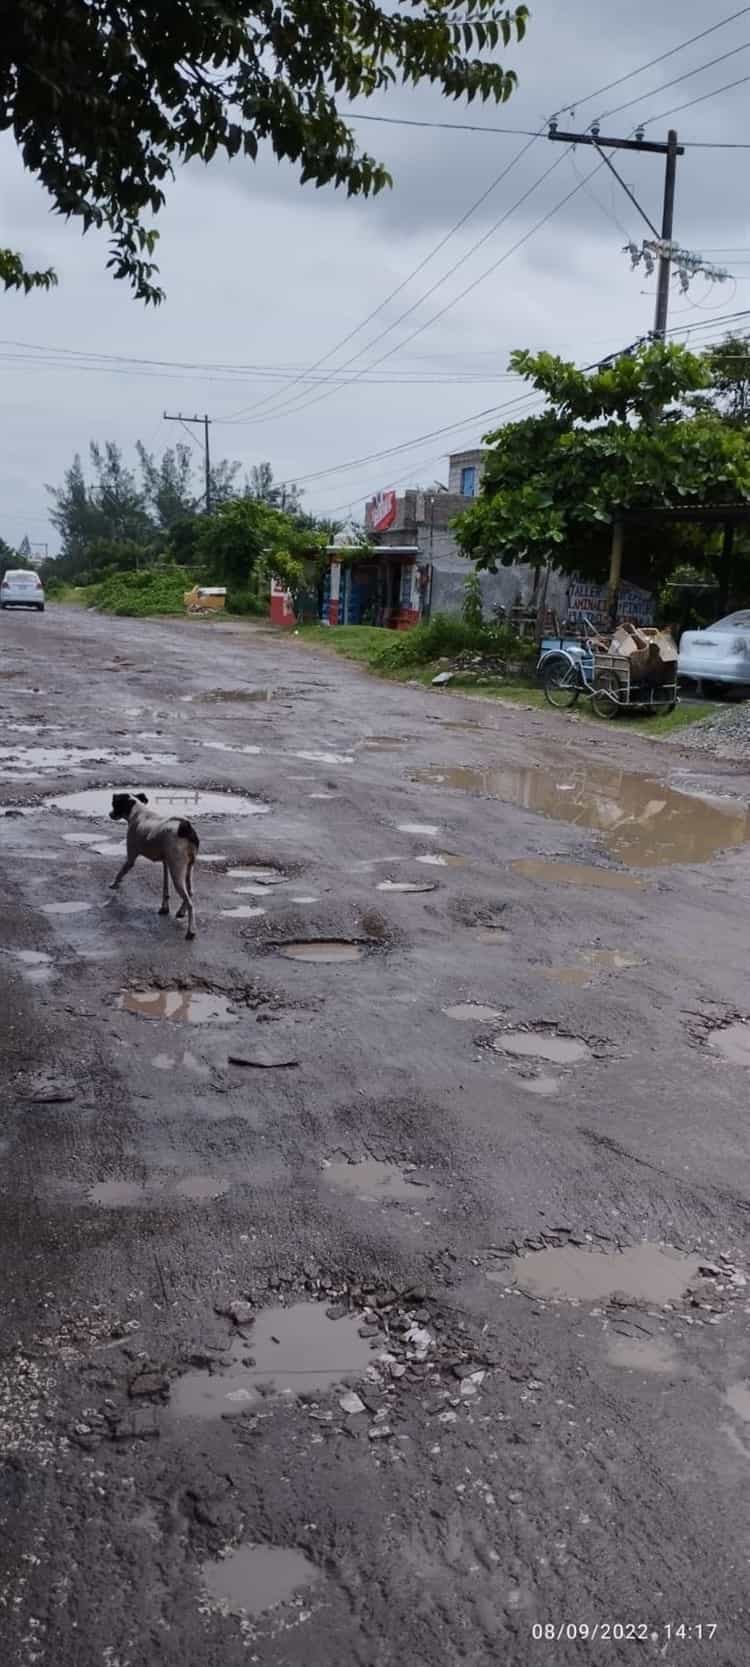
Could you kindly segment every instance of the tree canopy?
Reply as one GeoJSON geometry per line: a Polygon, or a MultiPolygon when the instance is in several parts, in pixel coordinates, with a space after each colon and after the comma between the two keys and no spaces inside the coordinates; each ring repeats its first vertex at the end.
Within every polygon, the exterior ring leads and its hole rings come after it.
{"type": "MultiPolygon", "coordinates": [[[[153,257],[158,233],[143,217],[159,214],[174,167],[196,157],[208,164],[218,153],[255,159],[262,145],[298,165],[302,182],[343,186],[349,195],[377,192],[390,181],[383,165],[359,147],[336,102],[370,97],[396,83],[435,83],[448,98],[507,100],[517,78],[493,56],[499,44],[524,37],[527,9],[490,0],[403,0],[396,6],[346,0],[289,0],[281,7],[268,0],[179,0],[57,0],[17,0],[4,8],[0,50],[0,130],[12,130],[26,168],[41,182],[60,214],[78,219],[83,229],[106,228],[110,235],[109,268],[148,303],[162,300],[153,257]]],[[[0,250],[0,278],[8,288],[47,288],[57,280],[52,270],[29,271],[17,251],[0,250]]]]}
{"type": "MultiPolygon", "coordinates": [[[[462,551],[490,572],[519,560],[537,566],[550,562],[560,570],[599,580],[606,576],[612,523],[619,510],[730,504],[750,500],[750,432],[729,424],[701,393],[713,384],[710,361],[676,345],[652,344],[589,372],[549,354],[513,353],[510,365],[546,398],[545,410],[490,434],[480,497],[455,523],[462,551]],[[697,398],[700,409],[689,409],[690,398],[697,398]]],[[[658,534],[643,530],[628,537],[628,578],[656,582],[673,566],[676,547],[691,542],[677,529],[660,528],[658,534]]]]}

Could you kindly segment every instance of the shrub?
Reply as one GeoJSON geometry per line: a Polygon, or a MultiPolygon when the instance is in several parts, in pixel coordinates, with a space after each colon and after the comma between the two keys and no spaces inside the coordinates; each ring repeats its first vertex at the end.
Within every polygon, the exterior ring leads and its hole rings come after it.
{"type": "Polygon", "coordinates": [[[183,596],[192,584],[182,567],[170,567],[117,573],[89,588],[89,605],[122,616],[132,617],[183,613],[184,607],[183,596]]]}
{"type": "Polygon", "coordinates": [[[536,647],[533,641],[519,639],[508,626],[486,625],[476,628],[459,617],[438,614],[429,621],[403,633],[384,632],[382,646],[379,642],[373,647],[371,663],[379,670],[396,672],[411,667],[422,666],[443,658],[450,658],[468,652],[504,659],[533,661],[536,656],[536,647]]]}
{"type": "Polygon", "coordinates": [[[254,592],[228,589],[226,600],[226,608],[228,612],[237,615],[265,616],[268,611],[268,602],[266,597],[260,596],[254,592]]]}
{"type": "Polygon", "coordinates": [[[464,584],[464,595],[462,607],[462,619],[469,628],[480,632],[484,621],[481,583],[476,568],[466,578],[464,584]]]}

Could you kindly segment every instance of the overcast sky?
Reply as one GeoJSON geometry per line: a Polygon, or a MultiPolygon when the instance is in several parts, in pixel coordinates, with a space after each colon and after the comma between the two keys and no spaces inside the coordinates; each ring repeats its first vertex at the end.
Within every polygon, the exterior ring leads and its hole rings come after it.
{"type": "MultiPolygon", "coordinates": [[[[159,452],[183,433],[162,411],[210,412],[214,452],[249,465],[268,457],[278,478],[302,479],[307,508],[361,518],[364,498],[381,487],[445,479],[447,452],[476,443],[494,419],[476,415],[518,395],[519,385],[506,379],[508,352],[515,346],[553,349],[584,363],[634,339],[652,325],[654,280],[630,269],[622,244],[649,234],[631,204],[604,166],[538,231],[532,228],[598,165],[594,151],[579,147],[574,156],[540,137],[443,248],[369,324],[319,368],[318,378],[359,355],[342,375],[348,386],[286,382],[324,358],[410,275],[527,143],[522,137],[381,125],[357,122],[363,145],[384,160],[394,177],[394,188],[369,204],[297,184],[293,170],[267,155],[257,164],[191,166],[179,176],[160,222],[159,265],[168,300],[157,311],[145,308],[105,272],[106,238],[92,231],[86,238],[51,215],[44,191],[22,170],[12,142],[0,144],[1,236],[33,266],[55,265],[61,283],[51,295],[0,295],[3,443],[0,459],[0,537],[56,542],[47,518],[46,482],[58,483],[76,450],[85,455],[90,439],[116,439],[130,457],[137,438],[159,452]],[[224,367],[212,370],[83,368],[26,351],[29,346],[224,367]],[[528,241],[454,305],[448,305],[530,231],[528,241]],[[407,442],[405,451],[346,470],[340,465],[407,442]],[[555,161],[555,171],[515,210],[513,205],[555,161]],[[450,424],[456,432],[432,440],[419,437],[450,424]],[[421,299],[460,260],[462,264],[428,299],[421,299]],[[411,308],[402,323],[364,350],[411,308]]],[[[750,6],[735,21],[592,102],[585,96],[741,8],[725,0],[714,11],[698,0],[536,0],[524,44],[498,55],[518,72],[519,90],[503,107],[455,105],[428,89],[395,92],[359,108],[391,117],[537,129],[549,113],[576,100],[577,128],[629,101],[601,129],[619,134],[750,73],[750,6]],[[726,60],[671,87],[665,84],[725,54],[726,60]]],[[[750,303],[750,215],[747,202],[750,150],[688,149],[678,168],[675,234],[683,246],[714,251],[736,277],[719,287],[698,279],[687,298],[673,290],[670,324],[693,325],[750,303]]],[[[749,82],[646,127],[653,139],[675,124],[686,141],[750,142],[749,82]]],[[[661,220],[662,159],[619,154],[615,162],[654,222],[661,220]]]]}

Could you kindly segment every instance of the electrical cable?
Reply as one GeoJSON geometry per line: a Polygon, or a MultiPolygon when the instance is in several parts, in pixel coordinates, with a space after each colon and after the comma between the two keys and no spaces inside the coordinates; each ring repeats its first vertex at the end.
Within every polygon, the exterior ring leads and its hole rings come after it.
{"type": "Polygon", "coordinates": [[[674,47],[607,84],[580,98],[564,104],[552,114],[551,119],[565,111],[576,111],[581,104],[587,104],[622,85],[634,77],[667,60],[688,47],[704,39],[750,12],[750,5],[746,5],[718,22],[680,43],[674,47]]]}

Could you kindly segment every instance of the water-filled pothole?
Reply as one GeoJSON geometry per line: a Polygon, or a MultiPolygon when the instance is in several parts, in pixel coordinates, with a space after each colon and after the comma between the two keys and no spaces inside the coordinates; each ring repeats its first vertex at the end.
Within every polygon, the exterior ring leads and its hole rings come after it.
{"type": "Polygon", "coordinates": [[[48,915],[76,915],[90,911],[94,905],[88,901],[70,901],[46,904],[41,906],[43,912],[48,915]]]}
{"type": "Polygon", "coordinates": [[[267,703],[272,699],[274,691],[269,688],[261,689],[243,690],[217,689],[202,694],[199,698],[213,702],[236,702],[267,703]]]}
{"type": "Polygon", "coordinates": [[[345,1379],[362,1377],[373,1360],[370,1341],[359,1336],[360,1319],[356,1314],[331,1321],[322,1303],[306,1302],[260,1310],[254,1322],[228,1344],[224,1364],[214,1372],[202,1367],[188,1372],[175,1381],[170,1402],[176,1415],[208,1419],[241,1413],[260,1401],[262,1390],[269,1388],[278,1393],[320,1393],[345,1379]]]}
{"type": "Polygon", "coordinates": [[[33,777],[40,773],[68,770],[90,770],[98,766],[117,764],[125,775],[144,767],[159,768],[175,765],[179,762],[175,754],[150,755],[137,752],[118,753],[110,748],[55,747],[51,748],[30,746],[23,748],[0,748],[0,778],[5,779],[33,777]]]}
{"type": "Polygon", "coordinates": [[[591,1051],[586,1043],[580,1039],[560,1035],[551,1031],[519,1031],[507,1031],[494,1039],[492,1045],[496,1051],[519,1057],[539,1058],[559,1065],[571,1065],[591,1057],[591,1051]]]}
{"type": "Polygon", "coordinates": [[[607,1349],[608,1358],[612,1364],[623,1369],[663,1376],[674,1376],[678,1368],[677,1358],[673,1349],[666,1340],[655,1338],[637,1338],[622,1336],[609,1338],[607,1349]]]}
{"type": "Polygon", "coordinates": [[[327,1163],[323,1171],[323,1178],[326,1183],[369,1202],[406,1201],[430,1197],[430,1191],[417,1183],[395,1163],[370,1159],[353,1162],[335,1160],[327,1163]]]}
{"type": "Polygon", "coordinates": [[[228,1552],[221,1558],[204,1562],[201,1567],[201,1577],[206,1596],[228,1614],[245,1614],[258,1617],[286,1602],[299,1592],[320,1583],[325,1578],[311,1561],[299,1551],[260,1544],[245,1544],[228,1552]]]}
{"type": "Polygon", "coordinates": [[[335,765],[351,764],[355,762],[353,755],[349,754],[339,754],[331,752],[317,751],[300,751],[292,755],[300,760],[310,762],[317,762],[335,765]]]}
{"type": "Polygon", "coordinates": [[[352,962],[361,959],[366,946],[360,943],[343,940],[310,940],[277,944],[278,950],[284,957],[307,962],[327,963],[352,962]]]}
{"type": "Polygon", "coordinates": [[[495,798],[540,815],[602,832],[611,855],[632,866],[643,869],[666,864],[706,862],[723,849],[746,843],[750,837],[750,812],[734,804],[717,804],[670,789],[654,779],[595,764],[571,773],[572,780],[565,780],[565,767],[554,768],[501,766],[487,769],[467,767],[430,767],[417,771],[415,781],[495,798]]]}
{"type": "Polygon", "coordinates": [[[407,823],[397,825],[399,831],[412,835],[428,838],[436,838],[440,830],[438,824],[415,823],[407,823]]]}
{"type": "Polygon", "coordinates": [[[223,917],[232,918],[239,918],[246,919],[265,916],[266,910],[261,907],[255,907],[248,905],[238,905],[232,908],[226,908],[219,911],[223,917]]]}
{"type": "Polygon", "coordinates": [[[698,1275],[702,1257],[645,1242],[637,1246],[618,1251],[594,1251],[569,1245],[547,1249],[512,1259],[513,1280],[530,1294],[582,1301],[604,1300],[616,1293],[622,1293],[632,1302],[645,1302],[661,1305],[678,1301],[698,1275]]]}
{"type": "Polygon", "coordinates": [[[490,1023],[501,1018],[501,1013],[491,1007],[473,1002],[465,1002],[454,1005],[443,1010],[444,1014],[451,1019],[460,1022],[490,1023]]]}
{"type": "Polygon", "coordinates": [[[151,1062],[155,1069],[169,1071],[173,1070],[181,1064],[183,1068],[204,1079],[209,1079],[211,1074],[210,1066],[196,1057],[192,1052],[184,1050],[180,1058],[164,1053],[158,1054],[152,1058],[151,1062]]]}
{"type": "Polygon", "coordinates": [[[518,1084],[523,1090],[541,1097],[553,1097],[560,1089],[560,1080],[544,1074],[540,1074],[532,1077],[522,1077],[518,1078],[518,1084]]]}
{"type": "MultiPolygon", "coordinates": [[[[239,794],[190,789],[182,787],[149,787],[147,791],[149,805],[158,815],[233,816],[243,817],[268,813],[270,807],[261,801],[239,794]]],[[[53,796],[45,801],[48,806],[82,815],[102,817],[107,816],[111,808],[112,788],[99,788],[53,796]]]]}
{"type": "Polygon", "coordinates": [[[709,1040],[716,1049],[731,1063],[745,1067],[750,1067],[750,1025],[739,1022],[710,1032],[709,1040]]]}
{"type": "Polygon", "coordinates": [[[87,1196],[90,1203],[106,1207],[117,1207],[134,1206],[143,1202],[146,1195],[146,1189],[137,1182],[122,1181],[104,1181],[96,1183],[89,1188],[87,1196]]]}
{"type": "Polygon", "coordinates": [[[225,1195],[230,1189],[230,1181],[200,1175],[185,1177],[176,1184],[175,1191],[179,1196],[189,1200],[200,1201],[212,1200],[225,1195]]]}
{"type": "Polygon", "coordinates": [[[435,884],[427,882],[423,883],[416,882],[387,880],[378,883],[377,889],[382,892],[399,893],[404,894],[433,892],[436,888],[435,884]]]}
{"type": "Polygon", "coordinates": [[[118,1006],[127,1013],[148,1019],[167,1020],[196,1024],[205,1023],[234,1023],[237,1017],[228,998],[216,993],[198,990],[157,989],[153,988],[140,991],[130,990],[123,992],[118,999],[118,1006]]]}
{"type": "Polygon", "coordinates": [[[642,882],[634,875],[581,863],[542,859],[518,859],[511,864],[513,871],[530,880],[545,882],[555,885],[572,885],[581,887],[625,891],[640,890],[642,882]]]}
{"type": "Polygon", "coordinates": [[[265,888],[275,885],[283,884],[287,877],[277,869],[268,865],[256,865],[254,866],[238,866],[229,868],[227,872],[230,878],[254,881],[265,888]]]}
{"type": "Polygon", "coordinates": [[[415,861],[426,866],[445,867],[465,867],[466,859],[458,854],[430,852],[416,856],[415,861]]]}

